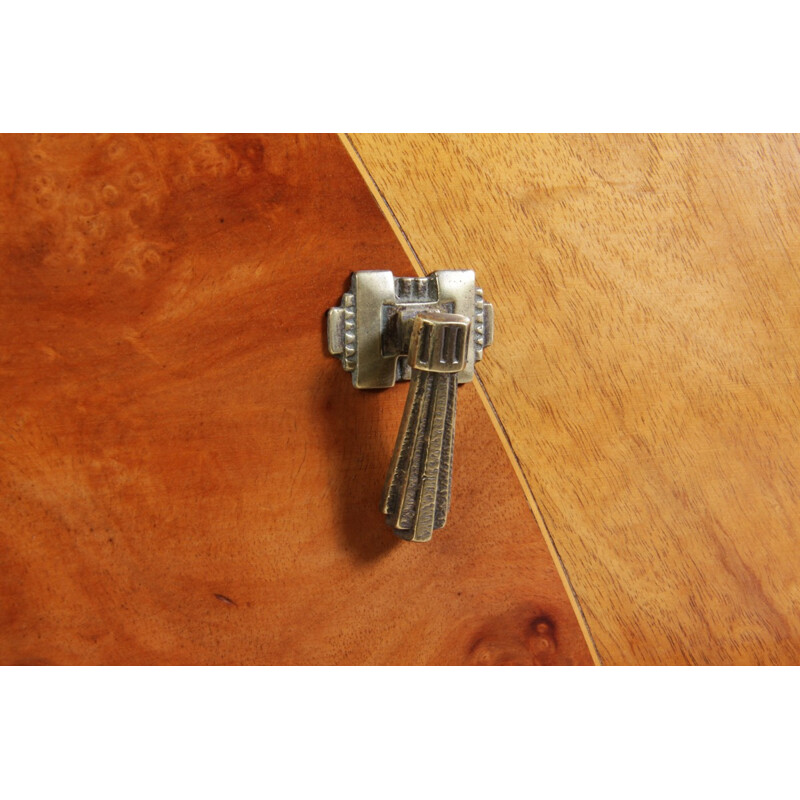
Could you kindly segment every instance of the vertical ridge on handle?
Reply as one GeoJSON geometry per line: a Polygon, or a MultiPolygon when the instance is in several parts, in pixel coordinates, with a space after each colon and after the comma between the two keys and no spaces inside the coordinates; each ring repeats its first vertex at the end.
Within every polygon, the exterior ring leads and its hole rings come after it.
{"type": "Polygon", "coordinates": [[[387,517],[389,524],[396,528],[400,511],[404,503],[404,496],[407,492],[409,469],[417,439],[424,405],[429,374],[415,371],[412,376],[401,423],[384,489],[381,510],[387,517]]]}
{"type": "Polygon", "coordinates": [[[448,454],[444,450],[450,405],[450,398],[454,393],[456,376],[452,374],[434,374],[433,400],[430,406],[427,423],[426,449],[414,525],[414,541],[429,541],[436,525],[439,510],[443,503],[447,505],[446,491],[449,487],[449,480],[446,487],[442,481],[446,471],[449,478],[450,468],[444,464],[448,454]]]}
{"type": "Polygon", "coordinates": [[[433,406],[436,383],[434,374],[422,372],[419,379],[421,391],[418,401],[420,409],[416,417],[416,423],[411,431],[409,456],[406,463],[405,475],[401,475],[401,486],[394,525],[399,530],[413,530],[418,507],[422,476],[422,466],[425,462],[430,426],[430,412],[433,406]]]}
{"type": "Polygon", "coordinates": [[[437,529],[444,526],[450,505],[455,432],[455,425],[457,402],[457,376],[447,375],[448,387],[447,403],[444,415],[444,433],[442,445],[441,468],[439,476],[439,489],[437,497],[435,518],[433,528],[437,529]]]}

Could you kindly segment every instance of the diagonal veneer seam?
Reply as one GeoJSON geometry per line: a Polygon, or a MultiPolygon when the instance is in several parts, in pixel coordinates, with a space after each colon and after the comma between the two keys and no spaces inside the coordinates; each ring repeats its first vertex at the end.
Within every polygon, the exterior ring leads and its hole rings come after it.
{"type": "MultiPolygon", "coordinates": [[[[571,604],[594,661],[598,666],[603,663],[579,600],[540,506],[536,499],[506,430],[479,374],[476,365],[476,391],[509,458],[529,507],[539,527],[571,604]]],[[[419,256],[391,206],[372,175],[349,134],[339,134],[340,140],[362,176],[416,271],[424,277],[428,274],[419,256]]]]}

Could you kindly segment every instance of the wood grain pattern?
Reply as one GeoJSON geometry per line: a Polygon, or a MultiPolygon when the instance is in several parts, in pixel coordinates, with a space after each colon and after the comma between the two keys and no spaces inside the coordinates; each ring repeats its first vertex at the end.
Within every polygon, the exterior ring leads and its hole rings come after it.
{"type": "Polygon", "coordinates": [[[607,663],[787,664],[800,662],[800,496],[797,489],[800,470],[800,280],[800,138],[791,136],[406,136],[356,135],[351,141],[423,269],[474,268],[497,310],[497,333],[491,359],[480,365],[480,375],[584,611],[601,659],[607,663]]]}
{"type": "Polygon", "coordinates": [[[339,141],[334,136],[8,136],[0,139],[0,404],[0,661],[4,663],[366,663],[587,663],[591,660],[575,616],[494,430],[471,386],[460,391],[453,506],[447,526],[428,546],[395,540],[379,512],[380,495],[406,393],[355,391],[338,363],[323,349],[323,314],[342,294],[352,269],[381,267],[413,275],[407,259],[339,141]]]}

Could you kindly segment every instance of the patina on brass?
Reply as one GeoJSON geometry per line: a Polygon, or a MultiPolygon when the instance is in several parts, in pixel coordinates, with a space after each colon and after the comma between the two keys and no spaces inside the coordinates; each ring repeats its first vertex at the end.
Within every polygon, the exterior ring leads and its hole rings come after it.
{"type": "Polygon", "coordinates": [[[414,320],[410,341],[408,360],[411,371],[411,383],[383,495],[382,510],[398,536],[413,541],[429,541],[434,529],[443,527],[449,509],[457,391],[457,375],[464,367],[471,322],[466,316],[435,312],[419,314],[414,320]]]}
{"type": "Polygon", "coordinates": [[[425,278],[396,278],[388,271],[365,271],[352,274],[351,290],[343,296],[341,305],[328,310],[328,344],[330,353],[340,358],[345,369],[353,373],[353,384],[358,388],[379,388],[391,386],[398,380],[411,380],[409,392],[383,494],[381,509],[398,537],[412,541],[430,541],[433,531],[444,526],[450,502],[457,385],[472,380],[475,365],[493,338],[493,308],[485,302],[470,270],[439,271],[425,278]]]}

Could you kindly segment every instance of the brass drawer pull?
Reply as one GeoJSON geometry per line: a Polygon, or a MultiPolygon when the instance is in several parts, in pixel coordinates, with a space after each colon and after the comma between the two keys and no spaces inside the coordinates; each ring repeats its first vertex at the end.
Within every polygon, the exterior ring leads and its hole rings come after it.
{"type": "Polygon", "coordinates": [[[475,364],[493,340],[493,307],[485,302],[471,270],[438,271],[425,278],[396,278],[389,271],[363,271],[352,274],[350,291],[343,296],[341,304],[328,310],[328,345],[330,353],[340,358],[345,370],[352,372],[355,388],[380,388],[392,386],[399,380],[410,380],[409,392],[383,494],[382,510],[397,536],[410,541],[430,541],[433,530],[443,527],[449,511],[457,384],[472,381],[475,364]]]}

